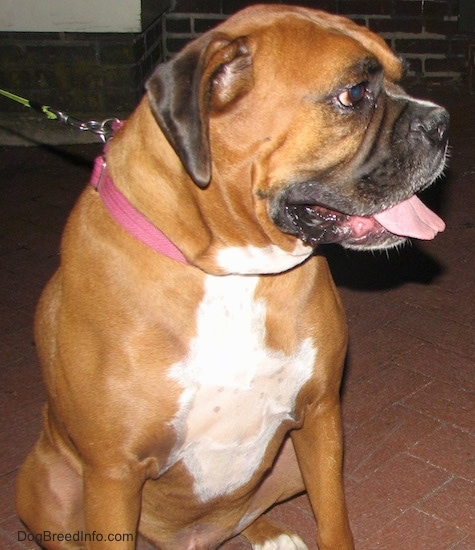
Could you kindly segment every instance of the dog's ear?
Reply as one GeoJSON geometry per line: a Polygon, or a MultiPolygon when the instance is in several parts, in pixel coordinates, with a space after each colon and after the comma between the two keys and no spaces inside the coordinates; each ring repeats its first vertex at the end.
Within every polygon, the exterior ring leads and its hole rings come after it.
{"type": "Polygon", "coordinates": [[[211,178],[211,157],[209,139],[209,116],[212,111],[223,111],[252,87],[252,68],[251,57],[246,38],[242,37],[231,40],[222,35],[210,33],[193,42],[169,62],[159,65],[146,83],[151,109],[161,129],[174,149],[190,176],[197,185],[203,188],[207,186],[211,178]]]}

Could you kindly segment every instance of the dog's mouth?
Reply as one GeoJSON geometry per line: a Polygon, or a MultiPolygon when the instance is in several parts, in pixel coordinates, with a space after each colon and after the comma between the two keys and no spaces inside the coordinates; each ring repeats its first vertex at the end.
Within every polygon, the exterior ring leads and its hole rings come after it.
{"type": "Polygon", "coordinates": [[[386,248],[398,245],[408,238],[415,238],[423,240],[433,239],[437,234],[445,229],[445,224],[441,218],[427,207],[417,196],[413,196],[381,212],[368,216],[351,215],[316,204],[297,204],[287,203],[284,207],[288,229],[308,245],[315,247],[320,244],[331,243],[338,243],[351,248],[386,248]]]}

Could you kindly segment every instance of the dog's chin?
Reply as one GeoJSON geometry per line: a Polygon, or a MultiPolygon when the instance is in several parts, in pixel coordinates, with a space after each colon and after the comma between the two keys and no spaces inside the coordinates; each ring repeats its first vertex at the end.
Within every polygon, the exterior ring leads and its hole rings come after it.
{"type": "Polygon", "coordinates": [[[321,244],[337,243],[344,247],[360,250],[372,250],[392,248],[399,246],[406,242],[407,238],[395,234],[389,231],[378,222],[374,216],[359,216],[346,214],[320,205],[299,205],[286,204],[284,208],[288,226],[293,228],[292,232],[304,242],[314,248],[321,244]]]}

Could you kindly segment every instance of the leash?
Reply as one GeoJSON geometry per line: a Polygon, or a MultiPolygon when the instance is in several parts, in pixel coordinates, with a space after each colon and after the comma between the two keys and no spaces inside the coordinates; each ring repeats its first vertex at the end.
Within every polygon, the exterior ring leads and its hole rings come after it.
{"type": "Polygon", "coordinates": [[[90,131],[96,135],[105,143],[113,136],[114,129],[120,120],[114,117],[107,118],[101,121],[91,120],[87,121],[83,121],[70,115],[67,112],[52,108],[51,106],[43,105],[38,102],[24,98],[5,90],[0,89],[0,94],[7,98],[46,116],[50,120],[57,120],[63,124],[70,126],[80,131],[90,131]]]}
{"type": "MultiPolygon", "coordinates": [[[[148,219],[135,209],[115,185],[108,172],[104,155],[100,155],[96,160],[90,182],[91,186],[99,193],[104,205],[111,215],[126,231],[137,239],[157,252],[186,265],[188,262],[182,253],[163,232],[153,225],[148,219]]],[[[19,96],[5,90],[0,89],[0,94],[46,116],[49,120],[57,120],[66,125],[71,126],[81,131],[89,131],[95,134],[105,143],[112,137],[114,133],[123,123],[120,119],[113,117],[100,121],[93,120],[87,121],[82,121],[72,116],[67,113],[19,96]]]]}

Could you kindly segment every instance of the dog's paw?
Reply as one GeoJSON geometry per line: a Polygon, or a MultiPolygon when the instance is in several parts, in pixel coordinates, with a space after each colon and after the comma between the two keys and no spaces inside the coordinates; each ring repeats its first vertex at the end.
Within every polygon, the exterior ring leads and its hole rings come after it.
{"type": "Polygon", "coordinates": [[[262,543],[258,544],[252,546],[253,550],[308,550],[307,545],[303,542],[301,538],[295,534],[289,534],[283,533],[273,539],[268,540],[262,543]]]}
{"type": "Polygon", "coordinates": [[[274,523],[264,516],[260,516],[241,533],[246,537],[250,543],[253,550],[308,550],[307,546],[299,536],[293,532],[274,523]]]}

